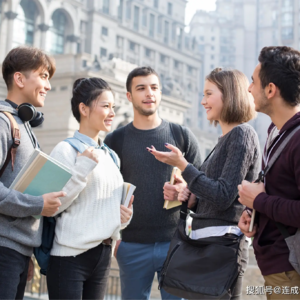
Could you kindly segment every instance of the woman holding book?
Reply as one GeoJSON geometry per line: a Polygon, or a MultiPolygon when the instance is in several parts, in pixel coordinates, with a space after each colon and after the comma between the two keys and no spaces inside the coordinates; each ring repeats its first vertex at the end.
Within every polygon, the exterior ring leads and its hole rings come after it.
{"type": "Polygon", "coordinates": [[[128,224],[132,215],[132,199],[128,208],[121,204],[123,185],[123,179],[119,170],[119,160],[116,154],[103,143],[99,136],[100,131],[109,132],[114,116],[114,97],[111,89],[105,81],[99,78],[82,78],[75,81],[73,88],[73,96],[71,100],[72,111],[74,116],[79,123],[79,130],[75,132],[74,137],[61,142],[52,151],[51,156],[65,165],[72,170],[72,177],[63,189],[67,196],[61,199],[62,204],[56,214],[56,220],[55,237],[52,248],[49,266],[47,272],[47,282],[50,299],[103,299],[109,274],[112,250],[116,241],[119,237],[119,231],[128,224]]]}
{"type": "MultiPolygon", "coordinates": [[[[244,180],[252,181],[256,179],[259,169],[259,157],[260,149],[257,135],[253,128],[245,123],[255,117],[254,102],[252,97],[248,90],[249,82],[244,74],[236,70],[224,70],[217,68],[206,77],[204,88],[204,95],[201,103],[205,108],[208,120],[216,125],[220,125],[222,133],[214,150],[199,170],[187,162],[179,149],[172,145],[166,144],[170,152],[158,152],[153,146],[148,149],[158,160],[177,167],[181,170],[182,176],[187,183],[187,187],[183,187],[182,183],[178,185],[178,201],[189,201],[187,206],[194,211],[190,238],[197,239],[213,236],[222,236],[226,234],[243,235],[237,226],[244,207],[238,202],[238,185],[244,180]]],[[[246,267],[248,255],[248,247],[246,240],[241,254],[242,270],[235,285],[231,288],[233,300],[241,299],[243,274],[246,267]]],[[[174,200],[165,188],[165,199],[174,200]]]]}

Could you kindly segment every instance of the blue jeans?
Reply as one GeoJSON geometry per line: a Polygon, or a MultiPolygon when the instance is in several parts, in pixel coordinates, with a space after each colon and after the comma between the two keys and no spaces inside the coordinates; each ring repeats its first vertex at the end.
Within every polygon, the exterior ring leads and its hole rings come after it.
{"type": "MultiPolygon", "coordinates": [[[[162,267],[167,255],[170,243],[168,242],[162,242],[150,244],[129,243],[122,241],[117,252],[117,259],[119,266],[120,272],[122,299],[149,299],[152,285],[155,274],[156,272],[159,280],[162,267]]],[[[161,294],[161,299],[181,299],[168,293],[162,289],[161,294]]]]}

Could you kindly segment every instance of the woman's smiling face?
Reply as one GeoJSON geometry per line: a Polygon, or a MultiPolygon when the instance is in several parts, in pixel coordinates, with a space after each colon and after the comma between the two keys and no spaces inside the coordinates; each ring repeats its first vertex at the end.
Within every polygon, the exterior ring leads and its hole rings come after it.
{"type": "Polygon", "coordinates": [[[201,103],[205,109],[206,110],[207,118],[210,121],[221,121],[220,119],[223,107],[222,93],[221,92],[215,84],[207,80],[205,81],[204,90],[204,94],[201,103]]]}
{"type": "Polygon", "coordinates": [[[96,131],[105,131],[107,132],[111,130],[112,122],[115,116],[114,108],[115,106],[114,101],[114,97],[111,91],[104,91],[97,99],[93,101],[95,103],[91,103],[91,107],[86,107],[88,110],[88,121],[91,127],[93,126],[96,131]]]}

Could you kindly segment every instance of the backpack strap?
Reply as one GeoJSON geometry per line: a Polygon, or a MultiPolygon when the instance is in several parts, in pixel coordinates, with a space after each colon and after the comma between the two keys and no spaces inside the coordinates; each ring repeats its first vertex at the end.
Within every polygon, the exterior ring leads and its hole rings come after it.
{"type": "MultiPolygon", "coordinates": [[[[74,149],[80,153],[83,153],[86,149],[85,144],[83,143],[79,140],[73,137],[72,138],[68,138],[64,140],[66,142],[70,144],[74,149]]],[[[104,143],[102,148],[106,148],[108,151],[111,157],[118,168],[119,168],[118,161],[116,156],[114,152],[104,143]]]]}
{"type": "Polygon", "coordinates": [[[184,135],[182,126],[178,124],[172,123],[170,121],[169,126],[170,124],[170,129],[176,144],[177,148],[179,148],[183,154],[183,157],[187,152],[187,142],[185,139],[185,135],[184,135]]]}
{"type": "Polygon", "coordinates": [[[107,149],[111,157],[118,168],[120,169],[119,165],[118,164],[117,156],[115,154],[112,150],[111,148],[110,148],[103,142],[104,147],[107,149]]]}
{"type": "MultiPolygon", "coordinates": [[[[265,177],[268,172],[280,155],[288,143],[294,135],[300,128],[300,126],[297,126],[283,141],[279,146],[275,152],[272,156],[269,162],[263,171],[260,172],[259,176],[259,180],[262,181],[263,181],[265,177]]],[[[286,226],[279,222],[276,222],[276,226],[283,236],[285,238],[289,237],[290,235],[286,227],[286,226]]]]}
{"type": "Polygon", "coordinates": [[[17,148],[20,144],[21,135],[20,132],[19,127],[14,117],[8,112],[1,112],[6,115],[10,122],[11,130],[12,135],[13,143],[9,151],[8,151],[6,159],[0,171],[0,178],[8,165],[9,161],[11,160],[12,167],[12,171],[14,170],[14,166],[17,148]]]}
{"type": "Polygon", "coordinates": [[[120,171],[122,171],[122,152],[124,139],[125,133],[125,126],[124,126],[117,129],[112,132],[111,141],[111,149],[112,149],[116,152],[120,159],[121,163],[120,171]]]}

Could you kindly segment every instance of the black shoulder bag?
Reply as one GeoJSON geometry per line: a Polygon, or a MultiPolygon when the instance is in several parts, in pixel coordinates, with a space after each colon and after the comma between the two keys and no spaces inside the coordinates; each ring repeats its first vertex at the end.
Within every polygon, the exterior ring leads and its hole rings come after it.
{"type": "MultiPolygon", "coordinates": [[[[238,236],[231,234],[227,234],[223,236],[202,238],[196,240],[190,239],[186,232],[187,202],[183,202],[181,208],[179,224],[175,233],[171,241],[167,257],[162,270],[159,284],[159,288],[162,288],[171,294],[182,298],[191,299],[231,299],[231,290],[238,278],[239,273],[241,269],[240,254],[242,250],[245,239],[244,235],[238,236]]],[[[206,159],[208,159],[214,150],[213,150],[206,159]]]]}

